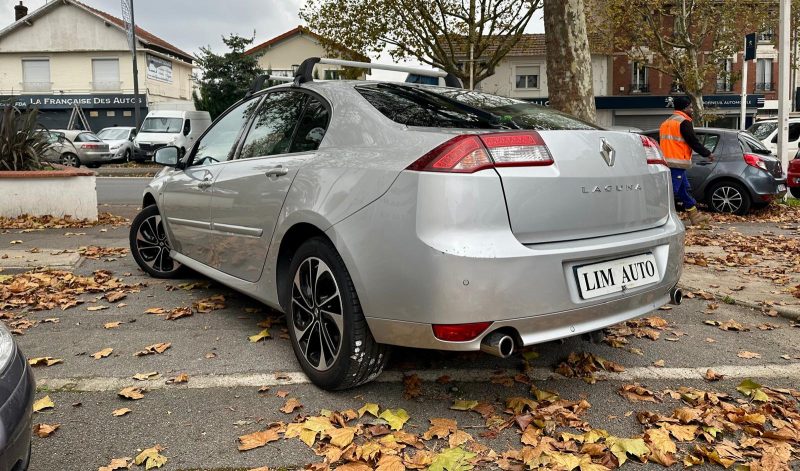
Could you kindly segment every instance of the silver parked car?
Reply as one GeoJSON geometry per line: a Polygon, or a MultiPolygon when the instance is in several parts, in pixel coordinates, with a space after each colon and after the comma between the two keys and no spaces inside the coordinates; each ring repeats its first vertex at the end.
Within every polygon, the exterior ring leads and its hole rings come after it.
{"type": "Polygon", "coordinates": [[[98,136],[88,131],[74,130],[52,130],[52,132],[63,135],[73,146],[75,150],[76,154],[68,153],[60,155],[60,163],[67,166],[80,167],[80,165],[84,165],[90,168],[98,168],[104,163],[110,163],[113,159],[114,155],[109,149],[109,145],[101,140],[98,136]]]}
{"type": "Polygon", "coordinates": [[[293,86],[281,85],[251,94],[220,116],[183,159],[175,146],[158,149],[154,161],[166,166],[145,189],[142,212],[133,221],[130,236],[131,250],[141,269],[156,277],[174,277],[186,266],[286,313],[292,346],[304,371],[315,384],[326,389],[345,389],[374,379],[386,364],[389,345],[459,351],[482,350],[506,358],[517,348],[594,331],[649,312],[681,296],[676,286],[681,273],[684,231],[671,201],[670,174],[656,143],[641,135],[603,130],[569,116],[513,99],[448,87],[364,81],[313,81],[303,66],[293,86]]]}
{"type": "Polygon", "coordinates": [[[136,156],[136,149],[134,145],[134,140],[137,134],[137,129],[134,127],[112,127],[102,129],[96,136],[109,145],[109,149],[113,154],[112,160],[116,161],[127,162],[134,160],[136,156]]]}

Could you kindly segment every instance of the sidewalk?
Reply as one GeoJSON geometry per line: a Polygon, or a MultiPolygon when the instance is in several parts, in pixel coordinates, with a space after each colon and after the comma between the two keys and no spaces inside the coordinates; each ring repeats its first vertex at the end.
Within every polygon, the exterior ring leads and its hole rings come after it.
{"type": "Polygon", "coordinates": [[[145,164],[144,165],[135,167],[121,166],[103,166],[95,170],[98,177],[152,177],[163,167],[155,165],[145,164]]]}

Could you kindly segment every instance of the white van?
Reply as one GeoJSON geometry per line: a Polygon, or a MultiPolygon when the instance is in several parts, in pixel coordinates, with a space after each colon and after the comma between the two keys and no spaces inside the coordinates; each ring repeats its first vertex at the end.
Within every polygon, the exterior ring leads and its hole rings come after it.
{"type": "MultiPolygon", "coordinates": [[[[777,145],[778,133],[778,119],[766,119],[754,122],[748,131],[761,141],[776,157],[778,153],[777,145]]],[[[800,142],[800,119],[796,118],[790,118],[789,122],[788,143],[788,147],[787,152],[788,156],[788,160],[792,160],[797,152],[800,142]]]]}
{"type": "Polygon", "coordinates": [[[158,110],[149,112],[141,126],[134,142],[141,156],[146,160],[151,159],[156,149],[166,146],[175,146],[184,151],[189,151],[202,133],[210,126],[212,121],[208,112],[202,111],[158,110]]]}

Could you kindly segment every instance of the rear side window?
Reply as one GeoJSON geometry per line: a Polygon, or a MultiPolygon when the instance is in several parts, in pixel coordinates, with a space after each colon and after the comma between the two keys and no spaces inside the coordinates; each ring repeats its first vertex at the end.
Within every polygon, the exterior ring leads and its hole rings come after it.
{"type": "Polygon", "coordinates": [[[368,102],[383,114],[394,121],[408,126],[473,129],[515,129],[538,130],[594,130],[600,128],[565,114],[523,101],[479,92],[451,88],[428,86],[411,86],[387,83],[359,86],[355,88],[368,102]]]}
{"type": "Polygon", "coordinates": [[[313,97],[309,97],[307,101],[306,108],[298,126],[290,151],[291,152],[306,152],[316,150],[319,146],[325,134],[329,120],[329,113],[326,107],[317,99],[313,97]]]}

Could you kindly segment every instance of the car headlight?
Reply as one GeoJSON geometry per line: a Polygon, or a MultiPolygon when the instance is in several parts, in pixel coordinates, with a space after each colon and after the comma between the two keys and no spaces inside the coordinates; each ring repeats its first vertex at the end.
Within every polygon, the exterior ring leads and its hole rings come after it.
{"type": "Polygon", "coordinates": [[[0,371],[6,368],[6,367],[11,360],[14,354],[15,346],[14,341],[11,334],[2,322],[0,322],[0,371]]]}
{"type": "Polygon", "coordinates": [[[118,145],[114,145],[110,146],[110,150],[115,151],[113,150],[118,150],[121,146],[121,144],[116,144],[118,145]]]}

